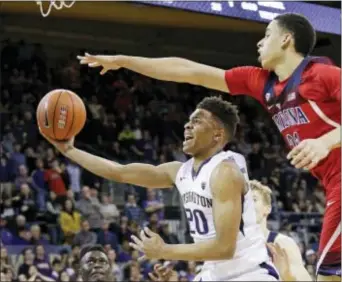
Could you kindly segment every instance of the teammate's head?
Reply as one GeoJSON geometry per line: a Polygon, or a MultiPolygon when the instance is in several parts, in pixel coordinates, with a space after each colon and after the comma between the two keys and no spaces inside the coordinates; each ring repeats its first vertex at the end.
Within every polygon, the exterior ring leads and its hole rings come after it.
{"type": "Polygon", "coordinates": [[[249,184],[253,194],[253,198],[255,205],[257,219],[257,223],[261,223],[265,218],[266,220],[271,211],[271,196],[272,192],[270,188],[264,185],[258,181],[256,180],[252,180],[248,182],[250,183],[249,184]]]}
{"type": "Polygon", "coordinates": [[[206,97],[197,106],[195,111],[191,115],[189,120],[185,125],[183,148],[183,151],[188,154],[194,156],[207,153],[211,149],[222,149],[234,136],[239,119],[237,107],[229,102],[225,101],[218,97],[206,97]]]}
{"type": "Polygon", "coordinates": [[[288,52],[294,52],[303,56],[309,55],[313,50],[316,40],[316,34],[313,27],[305,16],[298,14],[288,13],[277,16],[266,28],[265,37],[257,43],[259,55],[259,59],[264,69],[274,70],[275,66],[285,60],[285,54],[288,52]]]}
{"type": "Polygon", "coordinates": [[[83,281],[100,282],[106,282],[111,280],[111,265],[108,257],[104,249],[101,245],[89,245],[83,247],[80,252],[80,274],[83,281]]]}

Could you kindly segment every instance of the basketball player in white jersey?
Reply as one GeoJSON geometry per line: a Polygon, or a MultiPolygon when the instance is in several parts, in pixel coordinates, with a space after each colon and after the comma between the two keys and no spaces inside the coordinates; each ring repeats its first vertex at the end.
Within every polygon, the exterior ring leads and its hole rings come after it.
{"type": "MultiPolygon", "coordinates": [[[[286,253],[289,259],[290,270],[289,270],[296,282],[297,281],[313,281],[310,275],[304,266],[302,257],[298,246],[295,241],[291,238],[285,235],[272,231],[267,228],[267,219],[271,211],[271,196],[272,192],[270,188],[255,180],[251,180],[249,183],[253,194],[253,198],[255,205],[257,219],[257,223],[259,223],[262,229],[265,239],[267,243],[276,244],[280,246],[286,253]]],[[[286,277],[281,277],[285,282],[288,276],[286,277]]]]}
{"type": "Polygon", "coordinates": [[[185,126],[183,147],[183,151],[193,157],[183,164],[179,162],[171,162],[156,166],[140,163],[135,163],[124,165],[95,156],[74,147],[74,139],[63,143],[48,140],[66,156],[86,169],[102,177],[115,181],[151,188],[168,188],[176,185],[181,195],[194,241],[194,244],[178,244],[170,245],[165,243],[160,236],[145,228],[140,234],[140,239],[133,236],[134,243],[131,243],[134,248],[143,252],[147,258],[171,260],[198,261],[205,261],[202,272],[194,279],[198,281],[278,281],[279,276],[272,264],[268,255],[263,235],[259,226],[256,221],[255,209],[251,192],[247,183],[248,179],[245,160],[241,155],[231,152],[222,151],[226,144],[233,138],[238,120],[238,114],[235,106],[216,97],[209,97],[199,103],[185,126]]]}

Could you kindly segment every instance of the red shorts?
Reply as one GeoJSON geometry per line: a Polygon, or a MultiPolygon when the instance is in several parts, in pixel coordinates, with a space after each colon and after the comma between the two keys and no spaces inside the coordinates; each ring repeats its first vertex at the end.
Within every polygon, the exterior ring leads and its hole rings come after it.
{"type": "Polygon", "coordinates": [[[324,216],[322,230],[320,238],[319,251],[319,259],[317,265],[318,274],[327,275],[337,275],[341,276],[341,183],[339,183],[332,188],[327,189],[326,200],[326,207],[324,216]]]}

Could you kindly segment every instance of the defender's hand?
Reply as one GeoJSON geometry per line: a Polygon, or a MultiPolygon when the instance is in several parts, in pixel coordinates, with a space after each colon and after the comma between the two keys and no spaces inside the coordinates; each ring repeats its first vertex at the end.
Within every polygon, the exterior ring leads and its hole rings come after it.
{"type": "Polygon", "coordinates": [[[291,164],[298,168],[298,169],[303,168],[310,170],[314,168],[321,160],[328,156],[330,150],[327,145],[319,139],[307,139],[300,142],[297,146],[293,148],[287,156],[288,159],[292,159],[291,164]]]}
{"type": "Polygon", "coordinates": [[[58,150],[62,153],[64,154],[74,148],[74,137],[69,140],[65,141],[57,141],[50,138],[43,133],[39,127],[40,134],[48,141],[58,150]]]}
{"type": "Polygon", "coordinates": [[[101,75],[105,74],[108,70],[116,70],[122,67],[116,63],[116,60],[117,56],[97,55],[89,55],[91,54],[87,53],[86,52],[84,56],[77,56],[80,62],[80,64],[85,64],[92,68],[97,67],[102,67],[102,69],[100,73],[101,75]]]}
{"type": "Polygon", "coordinates": [[[161,259],[163,255],[165,243],[161,237],[157,234],[151,231],[149,228],[145,227],[143,231],[142,229],[140,233],[140,238],[137,237],[133,235],[131,237],[134,242],[133,244],[131,241],[130,246],[135,249],[145,254],[143,257],[139,258],[139,260],[142,260],[146,258],[151,259],[161,259]]]}

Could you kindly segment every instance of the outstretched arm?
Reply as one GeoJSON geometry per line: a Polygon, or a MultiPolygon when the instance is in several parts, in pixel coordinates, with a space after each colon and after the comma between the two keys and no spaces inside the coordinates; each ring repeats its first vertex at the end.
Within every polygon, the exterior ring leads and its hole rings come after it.
{"type": "Polygon", "coordinates": [[[177,162],[171,162],[156,166],[140,163],[135,163],[124,165],[87,153],[74,147],[74,139],[63,143],[52,140],[45,136],[43,136],[68,158],[79,164],[79,165],[97,175],[107,179],[119,182],[131,184],[149,188],[168,188],[173,186],[175,178],[181,163],[177,162]]]}
{"type": "Polygon", "coordinates": [[[86,64],[92,67],[103,67],[101,74],[105,73],[109,70],[116,70],[122,67],[159,80],[179,82],[180,83],[187,83],[204,86],[204,87],[225,92],[229,92],[225,79],[225,70],[191,61],[186,59],[176,57],[158,58],[149,58],[133,56],[116,55],[118,56],[91,55],[86,53],[85,56],[77,56],[81,64],[86,64]]]}

